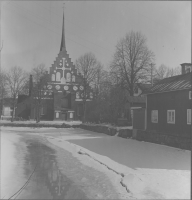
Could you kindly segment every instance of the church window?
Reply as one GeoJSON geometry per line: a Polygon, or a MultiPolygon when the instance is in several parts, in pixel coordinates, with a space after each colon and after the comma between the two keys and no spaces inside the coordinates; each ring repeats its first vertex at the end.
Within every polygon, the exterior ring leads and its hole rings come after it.
{"type": "Polygon", "coordinates": [[[70,82],[71,80],[71,74],[68,72],[66,75],[67,82],[70,82]]]}
{"type": "Polygon", "coordinates": [[[80,96],[79,92],[76,92],[76,99],[79,99],[80,97],[80,96]]]}
{"type": "Polygon", "coordinates": [[[61,77],[61,76],[60,72],[57,72],[56,75],[56,81],[60,81],[61,77]]]}
{"type": "Polygon", "coordinates": [[[55,81],[55,74],[52,74],[52,79],[50,80],[55,81]]]}
{"type": "Polygon", "coordinates": [[[75,82],[75,75],[72,75],[72,82],[75,82]]]}

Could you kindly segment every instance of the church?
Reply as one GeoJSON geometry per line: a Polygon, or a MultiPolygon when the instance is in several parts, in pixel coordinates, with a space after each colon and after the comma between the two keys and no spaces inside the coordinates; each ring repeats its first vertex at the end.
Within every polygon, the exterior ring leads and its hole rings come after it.
{"type": "Polygon", "coordinates": [[[63,14],[62,35],[61,40],[60,51],[54,62],[46,74],[46,85],[43,86],[43,90],[41,90],[42,95],[41,100],[41,105],[37,108],[34,98],[39,98],[34,95],[32,95],[33,91],[32,84],[32,76],[30,76],[29,91],[29,96],[25,98],[23,94],[19,96],[16,110],[16,116],[21,117],[25,119],[36,119],[37,113],[40,109],[40,119],[43,120],[82,120],[83,114],[83,101],[91,101],[93,98],[93,93],[89,87],[85,93],[83,82],[83,76],[79,73],[68,54],[66,48],[65,41],[64,18],[64,12],[63,14]]]}

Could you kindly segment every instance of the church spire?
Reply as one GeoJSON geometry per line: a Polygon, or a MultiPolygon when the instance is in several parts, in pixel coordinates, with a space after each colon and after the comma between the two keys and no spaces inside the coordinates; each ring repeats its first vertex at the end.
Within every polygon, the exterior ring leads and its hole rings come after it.
{"type": "Polygon", "coordinates": [[[64,7],[63,10],[63,19],[62,32],[62,37],[61,42],[60,51],[62,51],[62,49],[66,49],[65,44],[65,37],[64,24],[64,7]]]}

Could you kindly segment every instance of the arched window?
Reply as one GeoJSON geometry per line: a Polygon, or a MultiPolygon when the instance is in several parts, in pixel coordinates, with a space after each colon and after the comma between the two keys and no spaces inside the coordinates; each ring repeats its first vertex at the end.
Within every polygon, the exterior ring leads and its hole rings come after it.
{"type": "Polygon", "coordinates": [[[72,82],[75,82],[75,75],[72,75],[72,82]]]}
{"type": "Polygon", "coordinates": [[[55,74],[52,74],[52,76],[51,80],[54,81],[55,81],[55,74]]]}
{"type": "Polygon", "coordinates": [[[71,80],[71,74],[69,72],[66,74],[66,78],[67,82],[70,82],[71,80]]]}
{"type": "Polygon", "coordinates": [[[61,77],[61,76],[60,72],[57,72],[56,75],[56,81],[60,81],[61,77]]]}

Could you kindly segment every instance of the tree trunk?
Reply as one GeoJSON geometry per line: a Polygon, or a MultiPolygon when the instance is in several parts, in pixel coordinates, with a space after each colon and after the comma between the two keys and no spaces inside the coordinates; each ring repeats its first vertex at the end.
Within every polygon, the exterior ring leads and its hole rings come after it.
{"type": "Polygon", "coordinates": [[[40,119],[39,121],[39,104],[37,102],[36,111],[36,123],[39,123],[40,119]]]}
{"type": "Polygon", "coordinates": [[[11,105],[13,105],[13,109],[12,113],[11,122],[15,121],[14,120],[14,116],[15,106],[15,100],[16,98],[14,94],[13,100],[13,104],[11,105]]]}
{"type": "Polygon", "coordinates": [[[82,122],[85,123],[86,119],[86,100],[87,99],[83,100],[83,118],[82,122]]]}

